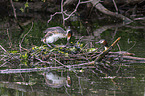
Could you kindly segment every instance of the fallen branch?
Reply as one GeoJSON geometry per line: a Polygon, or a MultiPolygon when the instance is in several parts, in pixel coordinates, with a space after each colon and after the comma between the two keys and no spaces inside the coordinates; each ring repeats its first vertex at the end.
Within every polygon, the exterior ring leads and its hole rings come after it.
{"type": "Polygon", "coordinates": [[[145,61],[145,58],[134,57],[130,56],[122,56],[122,58],[127,59],[137,60],[141,61],[145,61]]]}
{"type": "Polygon", "coordinates": [[[4,74],[15,73],[21,73],[32,72],[43,71],[47,71],[45,70],[49,71],[50,68],[52,69],[50,70],[54,69],[58,69],[58,67],[46,67],[47,68],[33,68],[19,69],[12,69],[0,70],[0,73],[4,74]]]}
{"type": "Polygon", "coordinates": [[[100,3],[98,2],[101,0],[92,0],[94,1],[90,0],[88,0],[92,2],[90,3],[94,4],[92,5],[96,7],[95,8],[99,10],[101,12],[108,15],[113,16],[114,16],[121,19],[127,23],[125,24],[131,23],[129,22],[134,22],[132,20],[126,17],[121,14],[119,14],[112,12],[106,8],[100,3]]]}

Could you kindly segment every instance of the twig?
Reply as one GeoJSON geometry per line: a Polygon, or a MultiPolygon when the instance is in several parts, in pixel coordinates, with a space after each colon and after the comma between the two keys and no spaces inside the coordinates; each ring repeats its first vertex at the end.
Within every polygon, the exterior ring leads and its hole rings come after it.
{"type": "Polygon", "coordinates": [[[118,30],[118,27],[116,27],[115,30],[114,35],[113,33],[112,40],[113,40],[118,30]]]}
{"type": "Polygon", "coordinates": [[[50,62],[41,60],[40,58],[36,58],[34,59],[38,60],[43,63],[52,64],[50,62]]]}
{"type": "Polygon", "coordinates": [[[1,67],[5,65],[6,63],[6,62],[1,65],[0,66],[1,67]]]}
{"type": "Polygon", "coordinates": [[[121,68],[121,62],[116,72],[117,74],[121,68]]]}
{"type": "Polygon", "coordinates": [[[137,17],[139,18],[134,18],[134,20],[145,20],[145,17],[137,17]]]}
{"type": "Polygon", "coordinates": [[[28,32],[25,34],[21,41],[20,43],[19,41],[20,53],[21,51],[22,46],[21,45],[24,39],[32,29],[33,27],[33,23],[32,21],[32,25],[28,32]]]}
{"type": "Polygon", "coordinates": [[[77,39],[77,45],[80,41],[84,36],[81,36],[79,39],[78,41],[77,39]]]}
{"type": "Polygon", "coordinates": [[[11,56],[2,46],[1,44],[0,46],[4,52],[5,52],[10,56],[11,56]]]}
{"type": "Polygon", "coordinates": [[[89,3],[92,1],[81,1],[80,4],[89,3]]]}
{"type": "Polygon", "coordinates": [[[77,9],[80,4],[80,0],[79,0],[77,5],[76,6],[76,7],[72,13],[66,18],[63,20],[66,20],[70,18],[77,10],[77,9]]]}
{"type": "Polygon", "coordinates": [[[133,42],[135,42],[133,46],[126,51],[128,51],[132,49],[136,44],[136,41],[133,42]]]}
{"type": "Polygon", "coordinates": [[[9,42],[10,48],[12,47],[12,43],[9,35],[8,29],[7,28],[7,33],[10,43],[9,42]]]}
{"type": "Polygon", "coordinates": [[[46,22],[49,23],[52,19],[52,17],[58,14],[62,14],[62,12],[56,12],[52,15],[50,15],[50,19],[46,22]]]}
{"type": "Polygon", "coordinates": [[[15,19],[17,20],[17,18],[16,11],[14,10],[16,10],[13,4],[13,2],[14,1],[10,0],[10,2],[12,6],[15,19]]]}
{"type": "Polygon", "coordinates": [[[117,44],[118,47],[120,52],[121,52],[121,49],[118,43],[117,44]]]}
{"type": "Polygon", "coordinates": [[[61,14],[62,16],[63,21],[63,25],[65,25],[65,21],[68,20],[72,15],[73,17],[73,15],[77,10],[80,4],[88,3],[92,1],[82,1],[82,2],[79,0],[74,10],[75,11],[73,11],[69,14],[65,13],[68,11],[64,10],[66,11],[63,10],[64,5],[63,1],[65,0],[62,0],[61,3],[61,12],[56,12],[52,15],[50,15],[50,19],[46,22],[48,23],[53,19],[51,18],[57,14],[61,14]],[[67,17],[65,19],[65,14],[67,17]]]}
{"type": "Polygon", "coordinates": [[[63,66],[69,68],[69,67],[63,64],[59,61],[54,58],[51,58],[63,66]]]}
{"type": "Polygon", "coordinates": [[[10,0],[11,5],[12,5],[14,16],[14,17],[16,21],[16,22],[23,31],[23,28],[18,21],[16,13],[15,9],[16,10],[15,8],[12,0],[10,0]]]}
{"type": "Polygon", "coordinates": [[[118,9],[115,1],[113,0],[112,0],[114,5],[117,12],[118,14],[118,9]]]}
{"type": "Polygon", "coordinates": [[[63,6],[63,0],[61,2],[61,10],[63,22],[63,27],[65,24],[65,20],[63,19],[65,19],[64,15],[63,6]]]}

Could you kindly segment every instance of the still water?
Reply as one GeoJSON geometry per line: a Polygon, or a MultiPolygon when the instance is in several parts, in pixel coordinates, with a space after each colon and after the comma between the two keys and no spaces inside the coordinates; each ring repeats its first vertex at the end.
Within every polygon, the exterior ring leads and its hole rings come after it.
{"type": "MultiPolygon", "coordinates": [[[[136,61],[128,62],[122,62],[118,60],[115,60],[110,67],[109,63],[105,63],[105,66],[101,65],[88,67],[66,68],[59,70],[53,70],[49,69],[44,71],[32,72],[20,73],[0,74],[0,95],[3,96],[63,96],[121,96],[145,96],[145,70],[144,64],[136,61]]],[[[77,42],[78,40],[82,43],[88,48],[97,47],[101,47],[95,43],[101,39],[106,39],[110,46],[118,37],[122,37],[118,44],[114,48],[112,51],[119,51],[119,49],[122,51],[127,51],[135,54],[134,57],[139,57],[145,58],[145,34],[143,26],[140,22],[135,22],[125,25],[121,22],[122,23],[109,23],[111,24],[103,23],[99,24],[98,20],[92,20],[92,22],[83,23],[80,21],[73,21],[67,24],[73,29],[73,35],[72,42],[77,42]]],[[[0,42],[3,47],[9,52],[15,50],[19,50],[19,45],[26,33],[27,35],[22,43],[22,47],[26,48],[30,48],[35,45],[39,46],[42,45],[41,39],[44,35],[43,32],[47,27],[58,26],[63,26],[59,24],[61,23],[55,20],[47,25],[45,20],[34,20],[32,29],[28,34],[28,32],[32,25],[31,23],[24,27],[24,31],[22,34],[19,28],[15,25],[9,25],[6,19],[5,23],[3,20],[3,27],[1,27],[0,36],[0,42]]],[[[10,63],[10,68],[16,69],[14,68],[22,68],[19,66],[24,65],[28,62],[17,62],[15,61],[10,63]]],[[[4,51],[0,48],[1,55],[4,51]]],[[[0,65],[5,64],[1,60],[0,65]]],[[[4,65],[1,70],[5,69],[4,65]]],[[[104,64],[103,62],[100,64],[104,64]]]]}

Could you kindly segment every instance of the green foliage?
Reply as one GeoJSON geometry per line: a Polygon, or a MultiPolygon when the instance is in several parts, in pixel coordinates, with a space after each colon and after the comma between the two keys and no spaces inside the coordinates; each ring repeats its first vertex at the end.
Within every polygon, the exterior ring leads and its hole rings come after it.
{"type": "Polygon", "coordinates": [[[20,7],[22,8],[20,8],[21,12],[24,12],[24,8],[20,7]]]}
{"type": "Polygon", "coordinates": [[[13,54],[16,53],[20,53],[16,50],[12,50],[14,51],[10,51],[8,52],[13,54]]]}
{"type": "Polygon", "coordinates": [[[29,6],[27,1],[25,4],[25,8],[28,8],[29,6]]]}
{"type": "Polygon", "coordinates": [[[41,0],[42,2],[46,2],[46,0],[41,0]]]}
{"type": "Polygon", "coordinates": [[[20,7],[22,8],[20,8],[21,12],[25,12],[25,9],[29,7],[29,3],[27,1],[24,5],[24,8],[20,7]]]}
{"type": "Polygon", "coordinates": [[[25,54],[22,54],[20,55],[21,59],[27,59],[28,57],[27,51],[25,54]]]}

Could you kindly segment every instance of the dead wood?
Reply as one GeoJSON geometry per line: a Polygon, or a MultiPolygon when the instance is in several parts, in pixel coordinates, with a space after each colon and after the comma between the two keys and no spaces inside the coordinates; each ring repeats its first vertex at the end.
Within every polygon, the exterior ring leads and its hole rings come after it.
{"type": "Polygon", "coordinates": [[[99,10],[101,12],[108,15],[113,16],[114,16],[121,19],[125,22],[127,23],[134,22],[132,20],[127,17],[123,16],[122,14],[118,14],[109,10],[106,8],[100,3],[98,2],[101,0],[92,0],[94,1],[90,0],[88,0],[92,2],[90,3],[94,4],[92,5],[96,7],[95,8],[99,10]]]}

